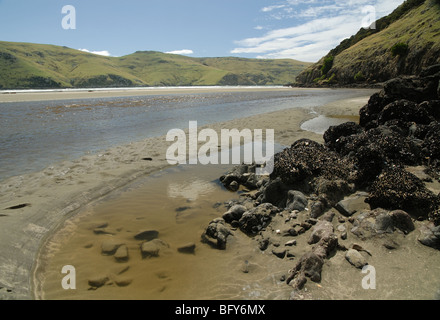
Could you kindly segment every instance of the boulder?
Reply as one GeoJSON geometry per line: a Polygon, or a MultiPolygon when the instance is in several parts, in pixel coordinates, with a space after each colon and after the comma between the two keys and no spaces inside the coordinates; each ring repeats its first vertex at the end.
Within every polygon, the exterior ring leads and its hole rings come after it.
{"type": "Polygon", "coordinates": [[[306,196],[301,192],[299,191],[292,190],[287,193],[287,196],[286,209],[291,211],[295,210],[299,211],[303,211],[307,208],[308,204],[308,200],[306,196]]]}
{"type": "Polygon", "coordinates": [[[415,230],[415,227],[409,214],[401,210],[398,210],[390,212],[383,209],[379,208],[374,210],[368,210],[364,211],[355,218],[351,232],[363,240],[372,238],[378,235],[394,233],[397,229],[405,234],[407,234],[415,230]]]}
{"type": "Polygon", "coordinates": [[[417,217],[420,216],[426,218],[433,214],[437,209],[439,205],[437,196],[431,191],[427,189],[422,181],[414,175],[399,167],[390,167],[381,174],[374,182],[371,187],[370,196],[365,200],[370,205],[372,209],[381,208],[392,210],[399,209],[403,210],[417,217]]]}
{"type": "Polygon", "coordinates": [[[226,249],[227,238],[233,234],[230,229],[226,225],[224,219],[218,218],[209,223],[208,227],[206,229],[203,233],[201,237],[203,243],[207,243],[216,248],[222,250],[226,249]]]}
{"type": "Polygon", "coordinates": [[[223,219],[228,223],[231,223],[232,221],[236,221],[240,220],[243,214],[243,213],[247,211],[247,207],[246,207],[242,205],[234,205],[223,215],[223,219]]]}
{"type": "Polygon", "coordinates": [[[420,230],[420,234],[418,238],[418,241],[424,245],[430,247],[440,250],[440,226],[435,226],[432,222],[428,222],[421,226],[420,230]]]}
{"type": "Polygon", "coordinates": [[[273,216],[280,211],[277,207],[269,203],[264,203],[255,208],[245,212],[239,221],[240,230],[249,235],[255,235],[264,228],[271,222],[273,216]]]}

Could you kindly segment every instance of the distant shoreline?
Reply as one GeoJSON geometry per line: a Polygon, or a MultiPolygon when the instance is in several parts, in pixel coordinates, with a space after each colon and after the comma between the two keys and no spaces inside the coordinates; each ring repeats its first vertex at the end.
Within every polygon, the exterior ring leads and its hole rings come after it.
{"type": "Polygon", "coordinates": [[[23,102],[54,100],[85,99],[139,96],[181,93],[189,93],[214,92],[234,92],[253,91],[255,90],[262,91],[266,90],[271,91],[277,90],[284,91],[292,90],[292,87],[278,86],[191,86],[185,86],[181,87],[151,87],[103,88],[63,89],[9,90],[0,90],[0,103],[23,102]]]}

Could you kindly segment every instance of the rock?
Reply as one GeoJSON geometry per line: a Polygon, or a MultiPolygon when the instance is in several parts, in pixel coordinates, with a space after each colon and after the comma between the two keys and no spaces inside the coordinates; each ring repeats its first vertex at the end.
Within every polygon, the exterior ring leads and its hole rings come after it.
{"type": "Polygon", "coordinates": [[[311,210],[310,217],[314,219],[318,218],[324,213],[325,209],[325,204],[322,202],[324,201],[315,201],[311,206],[311,210]]]}
{"type": "Polygon", "coordinates": [[[218,218],[210,222],[210,223],[202,235],[202,242],[212,245],[218,249],[222,250],[226,249],[227,238],[231,235],[233,235],[231,231],[226,227],[224,219],[218,218]]]}
{"type": "Polygon", "coordinates": [[[426,223],[420,227],[420,234],[418,238],[418,241],[424,245],[435,249],[439,249],[440,251],[440,226],[436,226],[431,222],[427,223],[426,223]]]}
{"type": "Polygon", "coordinates": [[[344,199],[345,196],[353,191],[349,184],[346,180],[335,179],[317,178],[315,182],[315,192],[326,200],[327,203],[331,206],[335,206],[340,200],[344,199]]]}
{"type": "Polygon", "coordinates": [[[383,245],[386,249],[393,250],[395,250],[399,248],[400,246],[397,242],[391,239],[386,239],[383,245]]]}
{"type": "Polygon", "coordinates": [[[108,240],[101,243],[101,253],[105,255],[114,255],[120,246],[124,244],[123,243],[115,241],[116,240],[108,240]]]}
{"type": "Polygon", "coordinates": [[[123,245],[121,245],[117,250],[114,255],[116,261],[121,262],[126,262],[129,258],[128,250],[127,246],[123,245]]]}
{"type": "Polygon", "coordinates": [[[234,192],[237,191],[238,191],[238,190],[240,186],[238,182],[236,181],[232,181],[229,185],[229,189],[234,192]]]}
{"type": "Polygon", "coordinates": [[[390,214],[392,218],[394,227],[400,230],[406,234],[407,234],[415,230],[415,227],[413,222],[409,214],[402,210],[395,210],[390,213],[390,214]]]}
{"type": "Polygon", "coordinates": [[[130,285],[133,281],[131,278],[117,277],[114,280],[114,281],[118,287],[125,287],[130,285]]]}
{"type": "Polygon", "coordinates": [[[272,204],[281,208],[285,207],[286,200],[287,194],[287,188],[281,179],[282,178],[276,178],[270,180],[266,185],[263,190],[261,196],[257,199],[261,203],[268,203],[272,204]]]}
{"type": "Polygon", "coordinates": [[[348,262],[357,268],[361,269],[366,265],[368,264],[366,260],[362,254],[358,251],[353,249],[349,249],[346,253],[345,257],[348,262]]]}
{"type": "Polygon", "coordinates": [[[285,255],[286,257],[287,250],[281,247],[277,248],[276,248],[272,250],[272,253],[276,256],[281,259],[284,259],[285,255]]]}
{"type": "Polygon", "coordinates": [[[295,210],[299,211],[303,211],[307,208],[308,204],[308,200],[307,197],[301,192],[292,190],[287,193],[287,196],[286,209],[291,211],[295,210]]]}
{"type": "Polygon", "coordinates": [[[178,252],[188,254],[194,254],[195,252],[196,244],[194,243],[188,243],[188,244],[178,247],[177,250],[178,252]]]}
{"type": "Polygon", "coordinates": [[[310,244],[315,244],[319,242],[323,237],[327,237],[334,232],[334,230],[333,226],[330,222],[326,221],[321,221],[317,223],[317,224],[313,229],[309,239],[308,242],[310,244]]]}
{"type": "Polygon", "coordinates": [[[258,240],[258,246],[261,251],[265,251],[268,247],[270,243],[270,240],[267,238],[262,238],[258,240]]]}
{"type": "Polygon", "coordinates": [[[242,205],[234,205],[223,215],[223,219],[228,223],[230,223],[233,221],[239,221],[241,218],[244,212],[248,211],[247,207],[246,207],[242,205]]]}
{"type": "Polygon", "coordinates": [[[403,210],[417,217],[420,216],[427,217],[433,213],[438,207],[438,198],[434,193],[426,188],[424,183],[414,175],[399,167],[392,167],[384,171],[371,186],[370,196],[365,201],[370,204],[372,209],[379,208],[394,210],[399,209],[403,210]]]}
{"type": "Polygon", "coordinates": [[[336,153],[327,149],[327,148],[317,142],[306,139],[302,139],[297,141],[290,147],[275,155],[274,162],[274,170],[270,177],[273,179],[280,177],[285,184],[296,184],[298,185],[302,182],[310,182],[313,178],[322,177],[332,180],[339,179],[346,180],[349,176],[351,169],[351,164],[336,153]]]}
{"type": "Polygon", "coordinates": [[[139,240],[150,241],[155,239],[158,238],[159,234],[159,232],[155,230],[145,230],[147,231],[142,231],[138,233],[133,237],[137,240],[139,240]]]}
{"type": "Polygon", "coordinates": [[[90,286],[93,288],[99,288],[105,285],[109,280],[110,279],[106,276],[97,276],[90,278],[88,281],[89,286],[90,286]]]}
{"type": "Polygon", "coordinates": [[[145,258],[158,257],[159,253],[162,249],[169,248],[169,245],[165,242],[159,239],[153,239],[153,240],[146,242],[142,243],[141,246],[141,250],[142,258],[145,259],[145,258]]]}
{"type": "Polygon", "coordinates": [[[390,234],[398,230],[406,234],[412,232],[415,228],[411,218],[407,213],[401,210],[398,210],[391,212],[379,208],[379,209],[363,211],[360,215],[355,218],[351,232],[363,240],[369,239],[378,235],[387,233],[390,234]]]}
{"type": "Polygon", "coordinates": [[[113,235],[117,234],[115,232],[105,228],[98,228],[93,230],[94,234],[99,235],[113,235]]]}
{"type": "Polygon", "coordinates": [[[269,203],[264,203],[255,208],[245,212],[242,217],[239,221],[240,230],[249,235],[255,235],[264,228],[271,222],[273,216],[280,211],[277,207],[269,203]]]}
{"type": "Polygon", "coordinates": [[[340,213],[346,217],[349,217],[356,213],[356,210],[352,209],[349,207],[350,203],[350,200],[342,200],[336,204],[335,209],[340,213]]]}
{"type": "Polygon", "coordinates": [[[292,271],[291,275],[287,278],[287,283],[296,289],[301,290],[304,286],[307,280],[306,277],[310,278],[314,282],[320,282],[322,269],[324,262],[323,258],[317,255],[313,252],[307,252],[302,256],[297,264],[292,271]]]}
{"type": "Polygon", "coordinates": [[[297,241],[295,240],[291,240],[287,242],[286,241],[285,246],[295,246],[297,245],[297,241]]]}
{"type": "Polygon", "coordinates": [[[421,104],[417,104],[416,102],[405,100],[398,100],[389,104],[379,113],[378,122],[380,124],[384,124],[388,121],[396,119],[400,121],[407,122],[414,122],[418,124],[427,124],[431,123],[434,119],[429,113],[428,109],[424,107],[425,105],[421,104]]]}
{"type": "Polygon", "coordinates": [[[344,145],[344,138],[354,135],[362,133],[364,129],[359,125],[353,122],[347,122],[337,126],[332,126],[325,132],[323,137],[326,145],[329,149],[333,151],[340,152],[340,145],[344,145]]]}

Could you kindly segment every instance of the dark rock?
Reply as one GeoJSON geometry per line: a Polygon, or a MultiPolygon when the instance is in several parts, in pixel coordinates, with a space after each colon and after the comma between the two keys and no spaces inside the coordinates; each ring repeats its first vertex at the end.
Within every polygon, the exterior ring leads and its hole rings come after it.
{"type": "Polygon", "coordinates": [[[398,100],[391,103],[384,108],[380,113],[378,119],[378,124],[385,124],[387,121],[397,119],[401,121],[408,122],[414,122],[418,124],[424,124],[426,125],[432,122],[434,119],[430,114],[428,108],[426,108],[426,104],[417,104],[416,102],[405,100],[398,100]]]}
{"type": "Polygon", "coordinates": [[[247,209],[245,206],[241,205],[234,205],[223,215],[223,219],[228,223],[230,223],[233,221],[238,221],[242,217],[243,213],[247,211],[247,209]]]}
{"type": "Polygon", "coordinates": [[[364,129],[359,125],[353,122],[348,122],[337,126],[333,126],[328,129],[324,134],[323,139],[324,137],[325,144],[329,149],[340,153],[340,145],[344,144],[343,138],[362,133],[364,129]]]}
{"type": "Polygon", "coordinates": [[[308,200],[307,197],[301,192],[292,190],[288,192],[287,197],[286,208],[291,211],[295,210],[300,211],[304,211],[308,204],[308,200]]]}
{"type": "Polygon", "coordinates": [[[142,231],[138,233],[133,237],[137,240],[139,240],[150,241],[155,239],[158,238],[159,232],[155,230],[145,230],[147,231],[142,231]]]}
{"type": "Polygon", "coordinates": [[[267,250],[268,247],[270,243],[270,240],[266,238],[262,238],[258,240],[258,246],[261,251],[263,251],[267,250]]]}
{"type": "Polygon", "coordinates": [[[325,209],[325,204],[321,201],[315,201],[311,206],[311,208],[310,217],[315,219],[318,218],[324,213],[325,209]]]}
{"type": "Polygon", "coordinates": [[[428,222],[421,226],[420,230],[420,234],[418,238],[418,241],[424,245],[430,247],[440,250],[440,226],[435,226],[432,222],[428,222]]]}
{"type": "Polygon", "coordinates": [[[194,254],[195,252],[196,244],[194,243],[188,243],[188,244],[178,247],[177,250],[178,252],[188,254],[194,254]]]}
{"type": "Polygon", "coordinates": [[[226,249],[227,238],[231,235],[233,235],[229,228],[226,227],[224,219],[218,218],[210,222],[210,223],[202,235],[202,242],[209,244],[214,247],[218,249],[222,250],[226,249]]]}
{"type": "Polygon", "coordinates": [[[277,207],[269,203],[264,203],[255,208],[245,212],[239,222],[240,229],[245,233],[251,235],[256,234],[268,225],[271,221],[273,216],[280,211],[277,207]]]}
{"type": "Polygon", "coordinates": [[[404,211],[400,210],[396,210],[390,213],[390,214],[392,218],[394,227],[400,230],[406,234],[407,234],[415,230],[415,227],[413,222],[409,214],[404,211]]]}
{"type": "Polygon", "coordinates": [[[93,288],[99,288],[105,285],[109,280],[110,279],[106,276],[96,276],[94,277],[89,279],[88,282],[89,286],[90,286],[93,288]]]}
{"type": "Polygon", "coordinates": [[[263,192],[260,198],[258,199],[260,203],[269,203],[284,209],[286,203],[287,193],[287,189],[286,185],[282,182],[281,178],[274,178],[276,179],[271,179],[268,183],[264,188],[263,192]]]}
{"type": "Polygon", "coordinates": [[[437,196],[427,189],[422,181],[412,174],[399,167],[393,167],[384,171],[371,186],[370,195],[365,201],[370,204],[372,209],[379,208],[390,209],[388,210],[400,209],[418,217],[419,216],[427,217],[435,212],[438,207],[438,200],[437,196]]]}
{"type": "Polygon", "coordinates": [[[232,181],[229,185],[229,187],[228,185],[229,190],[234,191],[232,192],[238,191],[239,187],[240,189],[240,184],[236,181],[232,181]]]}
{"type": "Polygon", "coordinates": [[[350,208],[350,200],[342,200],[336,204],[335,209],[340,213],[346,217],[349,217],[356,213],[356,210],[352,208],[350,208]]]}
{"type": "MultiPolygon", "coordinates": [[[[303,139],[297,141],[289,148],[275,155],[274,166],[274,171],[271,176],[271,180],[280,177],[285,184],[303,186],[312,180],[317,177],[322,177],[331,180],[339,179],[346,180],[350,177],[350,171],[352,167],[351,163],[346,160],[341,158],[337,153],[331,151],[322,145],[314,141],[303,139]]],[[[296,189],[302,191],[306,190],[296,189]]]]}
{"type": "Polygon", "coordinates": [[[276,256],[281,259],[284,259],[286,256],[287,250],[283,248],[279,247],[280,248],[276,248],[272,250],[272,253],[276,256]]]}

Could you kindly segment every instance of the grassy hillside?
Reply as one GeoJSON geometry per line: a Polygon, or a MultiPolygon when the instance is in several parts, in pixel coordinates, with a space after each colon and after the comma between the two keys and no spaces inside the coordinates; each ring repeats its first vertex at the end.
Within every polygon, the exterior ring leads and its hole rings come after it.
{"type": "Polygon", "coordinates": [[[418,74],[423,68],[440,62],[440,0],[407,0],[391,14],[377,21],[377,30],[367,30],[361,29],[355,36],[345,40],[317,63],[311,66],[301,73],[296,79],[298,84],[336,84],[343,85],[359,83],[373,83],[385,81],[400,75],[411,75],[418,74]]]}
{"type": "Polygon", "coordinates": [[[131,86],[189,86],[196,85],[200,86],[211,85],[284,85],[293,81],[298,74],[311,64],[292,60],[270,60],[231,58],[196,58],[150,51],[142,51],[122,57],[104,57],[64,47],[50,45],[23,43],[0,42],[0,89],[23,88],[122,87],[131,86]]]}

